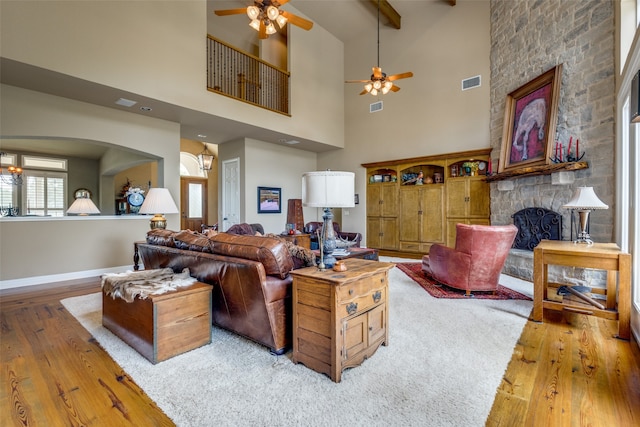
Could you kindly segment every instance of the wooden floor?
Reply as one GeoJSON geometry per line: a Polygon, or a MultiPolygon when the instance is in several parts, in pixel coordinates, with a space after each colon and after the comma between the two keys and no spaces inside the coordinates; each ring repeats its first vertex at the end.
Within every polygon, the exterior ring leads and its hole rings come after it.
{"type": "MultiPolygon", "coordinates": [[[[146,395],[106,353],[83,327],[60,304],[60,299],[100,291],[99,280],[95,279],[5,291],[0,296],[1,327],[0,346],[0,425],[5,426],[120,426],[169,426],[174,425],[146,395]]],[[[546,313],[545,323],[527,322],[497,394],[487,424],[489,426],[640,426],[640,353],[636,344],[612,338],[618,330],[615,322],[588,316],[546,313]]]]}

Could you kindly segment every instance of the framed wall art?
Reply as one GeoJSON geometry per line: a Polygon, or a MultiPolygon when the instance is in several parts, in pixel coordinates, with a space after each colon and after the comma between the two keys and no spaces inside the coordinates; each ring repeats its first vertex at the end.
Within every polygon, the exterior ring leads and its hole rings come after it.
{"type": "Polygon", "coordinates": [[[498,172],[510,171],[532,166],[543,165],[551,163],[549,155],[553,145],[556,131],[558,104],[562,73],[562,63],[507,95],[505,109],[504,127],[499,168],[498,172]]]}
{"type": "Polygon", "coordinates": [[[271,187],[258,187],[257,199],[258,207],[258,213],[281,213],[281,188],[271,187]]]}

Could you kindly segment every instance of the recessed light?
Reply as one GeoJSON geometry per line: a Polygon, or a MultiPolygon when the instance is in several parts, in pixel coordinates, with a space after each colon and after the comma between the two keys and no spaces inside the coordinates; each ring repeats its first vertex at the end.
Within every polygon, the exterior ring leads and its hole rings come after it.
{"type": "Polygon", "coordinates": [[[200,138],[206,138],[207,136],[208,135],[198,134],[197,137],[200,138]]]}
{"type": "Polygon", "coordinates": [[[136,101],[131,100],[123,98],[119,98],[115,103],[118,105],[119,105],[127,107],[131,107],[137,103],[136,101]]]}
{"type": "Polygon", "coordinates": [[[143,106],[139,108],[141,109],[140,110],[147,112],[153,111],[151,107],[143,106]]]}
{"type": "Polygon", "coordinates": [[[300,142],[296,140],[288,140],[290,141],[285,141],[286,144],[291,145],[299,144],[300,142]]]}

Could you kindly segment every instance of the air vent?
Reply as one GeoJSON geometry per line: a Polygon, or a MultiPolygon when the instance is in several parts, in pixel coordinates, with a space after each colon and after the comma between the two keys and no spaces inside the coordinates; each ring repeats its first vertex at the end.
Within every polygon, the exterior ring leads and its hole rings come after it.
{"type": "Polygon", "coordinates": [[[381,101],[380,101],[370,104],[370,113],[372,113],[380,111],[383,109],[383,102],[381,101]]]}
{"type": "Polygon", "coordinates": [[[474,77],[473,77],[462,80],[462,91],[466,90],[481,86],[481,76],[479,75],[474,77]]]}

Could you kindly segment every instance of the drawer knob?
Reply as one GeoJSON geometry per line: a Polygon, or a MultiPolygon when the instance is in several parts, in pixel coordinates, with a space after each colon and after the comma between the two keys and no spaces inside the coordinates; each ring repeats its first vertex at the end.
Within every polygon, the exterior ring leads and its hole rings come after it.
{"type": "Polygon", "coordinates": [[[376,291],[372,296],[375,303],[379,302],[381,299],[381,295],[382,297],[381,291],[376,291]]]}
{"type": "Polygon", "coordinates": [[[356,312],[357,310],[357,303],[352,303],[354,302],[350,303],[346,306],[347,313],[350,315],[356,312]]]}

